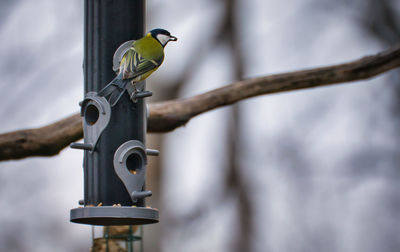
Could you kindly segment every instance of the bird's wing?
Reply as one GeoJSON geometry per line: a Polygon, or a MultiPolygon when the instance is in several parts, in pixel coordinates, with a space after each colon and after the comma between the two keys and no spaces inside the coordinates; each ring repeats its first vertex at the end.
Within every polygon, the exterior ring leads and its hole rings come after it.
{"type": "Polygon", "coordinates": [[[121,61],[120,67],[120,71],[122,71],[123,77],[123,79],[130,79],[135,78],[144,74],[160,66],[162,62],[163,58],[152,59],[148,59],[144,58],[132,47],[125,53],[121,61]]]}
{"type": "Polygon", "coordinates": [[[118,73],[119,72],[120,64],[124,55],[132,46],[135,41],[136,40],[129,40],[131,41],[127,41],[120,45],[118,49],[115,52],[113,58],[113,68],[114,72],[118,73]]]}

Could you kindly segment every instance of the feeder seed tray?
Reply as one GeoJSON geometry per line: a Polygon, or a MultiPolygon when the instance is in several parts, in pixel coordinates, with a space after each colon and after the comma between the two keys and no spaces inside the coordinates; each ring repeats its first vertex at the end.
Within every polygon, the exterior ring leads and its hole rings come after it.
{"type": "Polygon", "coordinates": [[[99,207],[87,207],[75,208],[71,210],[70,215],[70,220],[76,223],[94,225],[138,225],[151,224],[159,222],[159,214],[158,210],[153,208],[147,207],[133,207],[123,206],[119,207],[107,206],[101,206],[99,207]]]}

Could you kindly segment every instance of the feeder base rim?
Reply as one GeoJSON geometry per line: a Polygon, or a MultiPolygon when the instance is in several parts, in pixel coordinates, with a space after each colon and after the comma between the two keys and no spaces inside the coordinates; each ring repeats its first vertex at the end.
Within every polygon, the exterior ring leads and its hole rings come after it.
{"type": "Polygon", "coordinates": [[[158,223],[159,221],[159,214],[158,210],[150,207],[136,207],[120,206],[116,207],[110,206],[95,206],[91,207],[82,207],[71,209],[70,214],[70,221],[76,223],[82,224],[97,225],[105,226],[106,225],[140,225],[158,223]]]}

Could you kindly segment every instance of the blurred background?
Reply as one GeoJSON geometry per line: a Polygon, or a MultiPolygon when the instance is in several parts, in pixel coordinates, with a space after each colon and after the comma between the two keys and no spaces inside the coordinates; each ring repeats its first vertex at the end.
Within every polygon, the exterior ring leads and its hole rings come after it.
{"type": "MultiPolygon", "coordinates": [[[[145,251],[157,252],[198,251],[342,251],[387,252],[400,250],[400,138],[398,132],[400,124],[400,74],[398,70],[367,81],[252,98],[232,106],[206,113],[191,120],[186,126],[166,134],[148,134],[148,147],[161,149],[161,157],[149,159],[148,186],[154,195],[148,204],[161,210],[161,223],[144,227],[145,251]]],[[[236,80],[345,62],[389,48],[400,41],[400,2],[396,0],[224,0],[217,1],[147,0],[146,30],[162,26],[178,37],[179,41],[166,47],[166,59],[162,67],[148,79],[148,89],[155,93],[150,102],[191,96],[228,84],[236,80]]],[[[2,0],[0,4],[0,105],[0,133],[26,128],[39,127],[78,112],[78,103],[83,97],[83,2],[78,0],[63,1],[45,0],[2,0]]],[[[0,163],[0,251],[89,251],[92,242],[90,226],[69,223],[69,212],[83,196],[82,152],[66,148],[58,156],[47,158],[38,157],[0,163]]]]}

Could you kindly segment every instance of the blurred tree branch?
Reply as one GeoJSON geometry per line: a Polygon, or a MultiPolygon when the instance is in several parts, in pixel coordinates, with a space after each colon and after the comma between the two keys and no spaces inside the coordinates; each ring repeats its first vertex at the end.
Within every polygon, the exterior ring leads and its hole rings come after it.
{"type": "MultiPolygon", "coordinates": [[[[224,106],[230,105],[247,98],[268,94],[317,87],[366,79],[370,78],[400,66],[400,45],[372,56],[368,56],[352,62],[307,70],[272,75],[239,81],[223,87],[198,95],[189,98],[173,100],[151,104],[149,113],[148,132],[167,132],[184,125],[192,118],[202,113],[224,106]]],[[[58,153],[72,142],[81,139],[83,135],[80,114],[75,114],[69,117],[44,127],[33,129],[28,129],[5,133],[0,135],[0,160],[20,159],[32,156],[51,156],[58,153]]]]}

